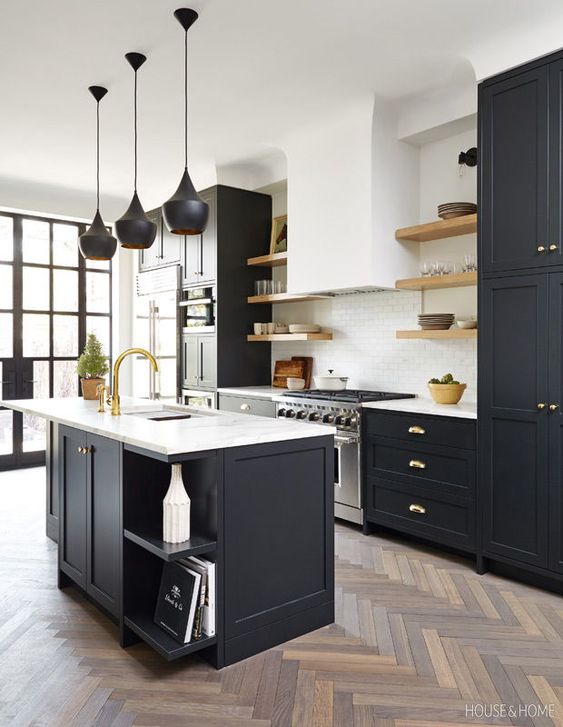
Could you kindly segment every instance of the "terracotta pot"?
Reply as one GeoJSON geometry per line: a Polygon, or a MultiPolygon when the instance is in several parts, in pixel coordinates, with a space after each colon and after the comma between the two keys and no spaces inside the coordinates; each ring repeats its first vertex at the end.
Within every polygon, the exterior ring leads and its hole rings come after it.
{"type": "Polygon", "coordinates": [[[81,386],[83,398],[86,400],[97,400],[97,394],[96,389],[99,384],[105,384],[105,378],[91,378],[87,379],[83,378],[81,380],[81,386]]]}
{"type": "Polygon", "coordinates": [[[435,403],[440,404],[452,405],[456,404],[460,401],[467,386],[467,384],[430,384],[429,382],[428,386],[431,395],[435,403]]]}

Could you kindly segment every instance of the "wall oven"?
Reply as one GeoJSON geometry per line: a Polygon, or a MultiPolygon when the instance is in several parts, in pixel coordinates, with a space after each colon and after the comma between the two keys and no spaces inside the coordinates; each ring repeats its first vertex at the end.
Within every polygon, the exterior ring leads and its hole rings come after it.
{"type": "Polygon", "coordinates": [[[182,298],[179,304],[181,312],[181,325],[185,332],[192,332],[211,333],[215,331],[216,300],[215,295],[215,288],[212,286],[207,286],[188,289],[182,292],[182,298]]]}

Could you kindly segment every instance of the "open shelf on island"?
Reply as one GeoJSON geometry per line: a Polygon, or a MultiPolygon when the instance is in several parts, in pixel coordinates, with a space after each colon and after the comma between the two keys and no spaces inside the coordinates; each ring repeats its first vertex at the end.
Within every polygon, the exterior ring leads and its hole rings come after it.
{"type": "Polygon", "coordinates": [[[477,337],[477,329],[468,329],[453,328],[445,330],[400,330],[396,331],[396,339],[439,339],[443,340],[448,339],[473,339],[477,337]]]}
{"type": "Polygon", "coordinates": [[[431,276],[407,279],[397,280],[395,285],[396,289],[403,290],[413,290],[420,291],[469,286],[473,286],[477,285],[477,272],[464,272],[460,273],[431,276]]]}
{"type": "Polygon", "coordinates": [[[321,341],[332,340],[332,333],[323,333],[318,333],[274,334],[263,334],[259,335],[251,334],[247,336],[247,340],[251,342],[258,341],[321,341]]]}
{"type": "Polygon", "coordinates": [[[282,303],[303,302],[329,299],[331,296],[314,295],[296,295],[285,293],[277,293],[279,294],[257,295],[248,297],[247,302],[251,304],[270,303],[282,303]]]}
{"type": "Polygon", "coordinates": [[[142,613],[124,616],[124,623],[143,640],[163,656],[166,660],[171,661],[193,652],[195,652],[213,645],[217,643],[217,636],[208,637],[204,635],[199,639],[183,644],[179,643],[154,622],[152,616],[142,613]]]}
{"type": "Polygon", "coordinates": [[[406,241],[425,242],[457,236],[475,233],[477,229],[477,213],[473,214],[417,225],[396,230],[395,236],[397,240],[406,241]]]}
{"type": "Polygon", "coordinates": [[[163,560],[168,562],[177,560],[191,556],[213,552],[216,548],[216,541],[210,538],[195,534],[187,541],[177,544],[166,543],[161,538],[156,535],[143,532],[135,532],[125,529],[124,532],[124,537],[129,540],[144,548],[163,560]]]}
{"type": "Polygon", "coordinates": [[[287,266],[287,252],[280,252],[271,254],[258,256],[247,259],[247,265],[249,266],[270,267],[287,266]]]}

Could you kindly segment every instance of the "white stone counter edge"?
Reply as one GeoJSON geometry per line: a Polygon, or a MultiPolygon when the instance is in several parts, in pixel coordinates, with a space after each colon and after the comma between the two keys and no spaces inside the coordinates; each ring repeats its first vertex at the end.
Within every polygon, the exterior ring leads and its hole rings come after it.
{"type": "Polygon", "coordinates": [[[253,387],[237,387],[221,388],[217,389],[218,393],[221,394],[240,397],[259,398],[270,400],[275,396],[285,393],[287,389],[265,386],[259,386],[253,387]]]}
{"type": "Polygon", "coordinates": [[[367,409],[373,409],[418,414],[434,415],[470,419],[477,419],[477,406],[475,402],[466,402],[462,401],[456,405],[443,405],[435,404],[431,399],[421,398],[406,399],[374,402],[369,402],[362,404],[362,408],[367,409]]]}

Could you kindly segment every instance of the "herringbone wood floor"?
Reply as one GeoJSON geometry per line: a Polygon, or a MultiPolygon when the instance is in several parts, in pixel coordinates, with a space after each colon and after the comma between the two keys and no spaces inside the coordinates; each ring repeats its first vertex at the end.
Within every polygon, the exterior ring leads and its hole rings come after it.
{"type": "Polygon", "coordinates": [[[168,665],[142,643],[124,651],[118,646],[115,627],[71,589],[60,593],[55,586],[55,546],[43,536],[43,469],[0,475],[0,725],[127,727],[131,725],[162,727],[253,727],[312,726],[450,727],[459,724],[563,725],[563,601],[560,597],[489,575],[476,576],[471,563],[396,539],[365,537],[356,530],[337,524],[337,623],[217,673],[196,656],[168,665]],[[516,717],[491,720],[466,717],[466,704],[553,705],[553,716],[516,717]]]}

